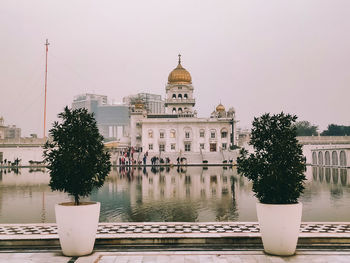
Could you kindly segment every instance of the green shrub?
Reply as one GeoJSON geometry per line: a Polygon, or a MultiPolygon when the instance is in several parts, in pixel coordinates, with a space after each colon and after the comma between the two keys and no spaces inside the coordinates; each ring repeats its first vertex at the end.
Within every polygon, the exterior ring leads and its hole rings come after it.
{"type": "Polygon", "coordinates": [[[53,127],[49,132],[52,139],[47,141],[44,147],[44,157],[51,176],[49,185],[54,192],[56,190],[65,192],[74,197],[75,201],[75,205],[79,205],[79,201],[81,197],[85,197],[90,195],[93,188],[98,188],[102,186],[106,177],[111,169],[110,154],[104,149],[103,138],[99,133],[93,114],[89,114],[86,109],[81,109],[71,110],[66,106],[64,111],[57,116],[62,120],[62,123],[54,122],[53,127]]]}
{"type": "Polygon", "coordinates": [[[253,191],[260,202],[270,204],[292,204],[297,203],[300,196],[304,189],[304,180],[306,180],[304,173],[306,169],[305,158],[302,152],[302,147],[298,142],[296,138],[296,128],[293,124],[298,117],[282,113],[270,116],[270,114],[265,114],[258,118],[254,118],[250,144],[254,147],[254,153],[250,154],[245,149],[241,149],[240,155],[237,159],[238,172],[244,175],[253,182],[253,191]]]}

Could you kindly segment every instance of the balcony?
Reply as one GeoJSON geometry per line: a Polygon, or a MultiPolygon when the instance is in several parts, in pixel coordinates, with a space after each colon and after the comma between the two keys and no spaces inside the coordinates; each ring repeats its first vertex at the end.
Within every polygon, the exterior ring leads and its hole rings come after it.
{"type": "Polygon", "coordinates": [[[195,102],[195,99],[183,99],[185,98],[180,99],[176,98],[177,99],[170,98],[172,99],[166,99],[165,103],[166,105],[169,104],[186,104],[184,103],[193,104],[194,106],[195,102]]]}

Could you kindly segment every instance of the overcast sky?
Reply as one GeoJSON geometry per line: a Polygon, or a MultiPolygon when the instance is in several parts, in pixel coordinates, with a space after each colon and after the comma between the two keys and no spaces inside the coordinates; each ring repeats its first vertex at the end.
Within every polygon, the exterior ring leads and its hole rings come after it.
{"type": "Polygon", "coordinates": [[[201,117],[208,116],[220,101],[226,108],[235,107],[240,127],[250,127],[253,117],[268,112],[277,113],[283,111],[298,115],[300,120],[307,120],[323,129],[330,123],[350,125],[350,0],[279,0],[273,1],[195,0],[149,0],[145,1],[87,0],[0,0],[0,113],[5,119],[5,124],[21,126],[23,136],[35,132],[41,137],[43,132],[44,77],[45,55],[44,43],[47,37],[50,41],[48,60],[48,123],[52,123],[65,105],[71,105],[74,95],[89,92],[106,95],[115,102],[121,102],[122,97],[140,92],[149,92],[164,95],[168,74],[177,64],[178,54],[182,53],[182,65],[191,73],[196,101],[196,109],[201,117]]]}

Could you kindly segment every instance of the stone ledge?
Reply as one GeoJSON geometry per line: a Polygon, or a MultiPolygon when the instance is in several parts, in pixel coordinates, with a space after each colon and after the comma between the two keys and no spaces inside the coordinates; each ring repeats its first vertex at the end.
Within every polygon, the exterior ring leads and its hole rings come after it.
{"type": "MultiPolygon", "coordinates": [[[[257,222],[220,222],[198,223],[184,222],[168,223],[162,222],[130,223],[103,223],[99,224],[96,240],[95,247],[97,249],[109,247],[130,248],[158,248],[162,247],[171,248],[201,248],[214,249],[219,247],[224,248],[245,248],[258,249],[262,248],[261,237],[259,231],[259,226],[257,222]]],[[[56,224],[0,224],[0,249],[43,249],[41,248],[51,249],[58,248],[59,244],[56,224]]],[[[303,222],[301,225],[298,246],[300,248],[350,248],[350,222],[303,222]]]]}

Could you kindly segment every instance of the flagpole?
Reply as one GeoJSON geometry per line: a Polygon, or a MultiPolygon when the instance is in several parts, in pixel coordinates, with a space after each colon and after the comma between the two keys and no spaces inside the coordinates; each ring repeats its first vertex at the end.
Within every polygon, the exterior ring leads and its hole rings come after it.
{"type": "Polygon", "coordinates": [[[44,125],[43,138],[46,138],[46,110],[47,94],[47,69],[48,53],[48,49],[49,43],[47,38],[46,40],[46,44],[45,42],[46,50],[46,55],[45,72],[45,92],[44,109],[44,125]]]}

